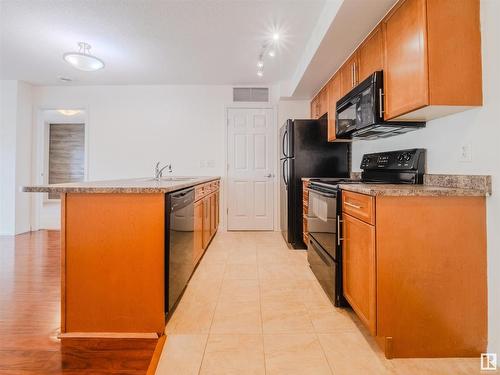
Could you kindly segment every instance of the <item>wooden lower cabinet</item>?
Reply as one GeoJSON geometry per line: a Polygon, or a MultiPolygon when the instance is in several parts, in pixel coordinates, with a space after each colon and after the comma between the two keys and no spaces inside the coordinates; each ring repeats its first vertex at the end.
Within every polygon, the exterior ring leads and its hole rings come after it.
{"type": "Polygon", "coordinates": [[[361,320],[368,328],[372,335],[376,335],[376,274],[375,251],[375,227],[351,216],[345,213],[343,216],[344,225],[343,260],[343,277],[344,295],[351,306],[361,320]]]}
{"type": "Polygon", "coordinates": [[[343,198],[343,279],[344,295],[354,310],[389,358],[464,357],[477,357],[487,349],[487,313],[486,206],[484,197],[442,196],[371,196],[348,191],[343,198]],[[374,216],[371,224],[368,212],[372,212],[374,216]]]}
{"type": "Polygon", "coordinates": [[[203,211],[203,222],[202,227],[203,229],[202,234],[202,238],[203,248],[207,247],[211,237],[210,216],[210,197],[206,197],[202,199],[203,211]]]}
{"type": "Polygon", "coordinates": [[[196,264],[203,254],[204,249],[203,242],[203,200],[200,200],[194,203],[194,239],[193,260],[195,264],[196,264]]]}
{"type": "Polygon", "coordinates": [[[215,231],[217,231],[220,221],[220,214],[219,210],[220,202],[220,195],[219,191],[216,191],[215,194],[215,223],[216,221],[215,227],[215,231]]]}
{"type": "Polygon", "coordinates": [[[308,245],[309,234],[308,233],[308,222],[307,224],[308,209],[309,191],[308,189],[309,185],[309,181],[303,181],[303,238],[304,244],[308,245]]]}
{"type": "Polygon", "coordinates": [[[216,194],[215,192],[210,195],[210,238],[214,236],[217,229],[216,218],[216,194]]]}
{"type": "Polygon", "coordinates": [[[195,248],[194,252],[197,253],[199,250],[199,245],[198,241],[201,241],[201,254],[205,250],[213,237],[217,231],[219,224],[219,187],[218,183],[209,183],[211,188],[202,189],[205,195],[199,198],[199,200],[195,202],[195,248]],[[198,227],[200,231],[200,240],[198,240],[197,229],[198,227]]]}

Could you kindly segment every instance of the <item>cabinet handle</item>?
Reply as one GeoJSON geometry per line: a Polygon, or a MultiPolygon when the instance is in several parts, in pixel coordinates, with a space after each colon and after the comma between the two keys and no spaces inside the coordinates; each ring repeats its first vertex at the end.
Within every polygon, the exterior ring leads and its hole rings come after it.
{"type": "Polygon", "coordinates": [[[354,87],[354,65],[355,64],[351,65],[351,88],[354,87]]]}
{"type": "Polygon", "coordinates": [[[353,68],[354,74],[354,86],[355,86],[359,83],[358,81],[357,68],[357,64],[355,61],[353,65],[355,67],[353,68]]]}
{"type": "Polygon", "coordinates": [[[357,209],[361,209],[362,207],[363,206],[359,206],[346,201],[345,200],[344,204],[350,207],[357,209]]]}
{"type": "Polygon", "coordinates": [[[380,117],[383,118],[384,111],[383,108],[383,97],[384,95],[382,89],[379,89],[379,107],[380,117]]]}

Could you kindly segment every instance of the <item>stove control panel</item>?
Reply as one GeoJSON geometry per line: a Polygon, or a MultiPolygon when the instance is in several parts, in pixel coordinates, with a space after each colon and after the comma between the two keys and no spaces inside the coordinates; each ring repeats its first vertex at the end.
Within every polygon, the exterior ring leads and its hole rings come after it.
{"type": "Polygon", "coordinates": [[[361,162],[360,168],[366,171],[369,170],[400,170],[419,171],[425,169],[425,149],[407,149],[409,150],[404,150],[367,154],[364,155],[361,162]]]}

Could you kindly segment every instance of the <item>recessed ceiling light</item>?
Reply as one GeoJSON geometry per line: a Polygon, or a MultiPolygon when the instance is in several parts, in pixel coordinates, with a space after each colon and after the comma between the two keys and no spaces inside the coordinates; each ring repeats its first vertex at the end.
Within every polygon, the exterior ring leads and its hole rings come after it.
{"type": "Polygon", "coordinates": [[[261,68],[265,65],[264,64],[263,60],[259,60],[257,64],[258,69],[259,68],[261,68]]]}
{"type": "Polygon", "coordinates": [[[274,49],[270,49],[272,50],[269,50],[268,55],[271,57],[275,57],[276,53],[274,49]]]}
{"type": "Polygon", "coordinates": [[[60,109],[56,111],[62,115],[69,116],[73,116],[80,113],[82,112],[79,110],[68,110],[60,109]]]}
{"type": "Polygon", "coordinates": [[[257,75],[260,77],[264,76],[263,75],[263,71],[264,70],[260,69],[257,71],[257,75]]]}
{"type": "Polygon", "coordinates": [[[274,33],[273,35],[273,39],[274,41],[278,41],[280,37],[281,36],[277,33],[274,33]]]}
{"type": "Polygon", "coordinates": [[[79,48],[79,52],[69,52],[64,54],[63,57],[64,60],[76,68],[83,71],[95,71],[104,68],[104,62],[98,58],[90,54],[91,46],[83,41],[78,43],[79,48]]]}

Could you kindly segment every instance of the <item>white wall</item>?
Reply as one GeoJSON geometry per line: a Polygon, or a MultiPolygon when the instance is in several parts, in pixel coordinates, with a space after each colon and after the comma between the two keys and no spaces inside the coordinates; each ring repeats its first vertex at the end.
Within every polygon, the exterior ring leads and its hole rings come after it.
{"type": "Polygon", "coordinates": [[[417,147],[427,148],[427,169],[429,173],[462,174],[488,174],[493,176],[493,195],[487,199],[488,263],[489,323],[489,350],[500,354],[500,195],[500,125],[499,121],[500,99],[500,64],[500,24],[498,18],[500,11],[500,0],[481,0],[483,78],[483,90],[484,100],[483,107],[433,121],[427,123],[427,128],[408,134],[377,141],[357,141],[353,143],[353,168],[358,169],[363,153],[417,147]],[[461,145],[472,145],[472,162],[459,162],[459,156],[461,145]]]}
{"type": "Polygon", "coordinates": [[[95,86],[65,87],[37,87],[34,91],[34,102],[35,108],[55,109],[60,108],[86,108],[89,128],[89,180],[152,176],[154,163],[158,161],[172,163],[176,175],[222,175],[224,158],[224,109],[231,99],[231,88],[224,86],[159,86],[95,86]],[[200,168],[200,160],[215,160],[215,168],[200,168]]]}
{"type": "MultiPolygon", "coordinates": [[[[38,87],[34,88],[34,107],[37,112],[37,120],[34,124],[35,137],[39,139],[43,125],[40,114],[40,109],[74,108],[84,108],[87,113],[87,123],[89,135],[88,166],[88,180],[148,177],[152,176],[155,161],[172,163],[174,174],[199,176],[218,175],[223,176],[225,172],[225,140],[226,106],[232,105],[232,86],[197,86],[151,85],[149,86],[102,86],[38,87]],[[214,167],[207,167],[207,161],[214,161],[214,167]]],[[[45,203],[39,212],[40,196],[34,210],[34,227],[59,228],[59,204],[45,203]]],[[[34,163],[40,164],[39,143],[34,149],[34,163]]],[[[38,175],[34,175],[36,182],[41,184],[44,180],[38,175]]],[[[220,199],[224,208],[224,191],[220,199]]],[[[225,216],[223,211],[220,219],[225,223],[225,216]]]]}
{"type": "Polygon", "coordinates": [[[282,126],[287,119],[306,119],[310,118],[310,104],[309,100],[280,100],[278,107],[278,128],[282,126]]]}
{"type": "Polygon", "coordinates": [[[1,81],[1,110],[0,143],[0,235],[15,234],[15,150],[16,136],[15,132],[16,114],[17,92],[17,81],[1,81]]]}
{"type": "Polygon", "coordinates": [[[16,81],[1,81],[1,115],[0,138],[0,234],[9,235],[22,233],[30,230],[30,217],[31,197],[19,191],[20,186],[31,184],[31,140],[32,108],[31,85],[16,81]]]}
{"type": "Polygon", "coordinates": [[[32,123],[33,119],[32,112],[32,86],[23,82],[18,82],[17,103],[16,140],[16,154],[15,167],[16,171],[15,190],[15,198],[16,214],[15,218],[16,234],[26,232],[30,230],[31,220],[31,204],[32,196],[21,191],[19,187],[31,184],[31,161],[32,139],[32,123]]]}

